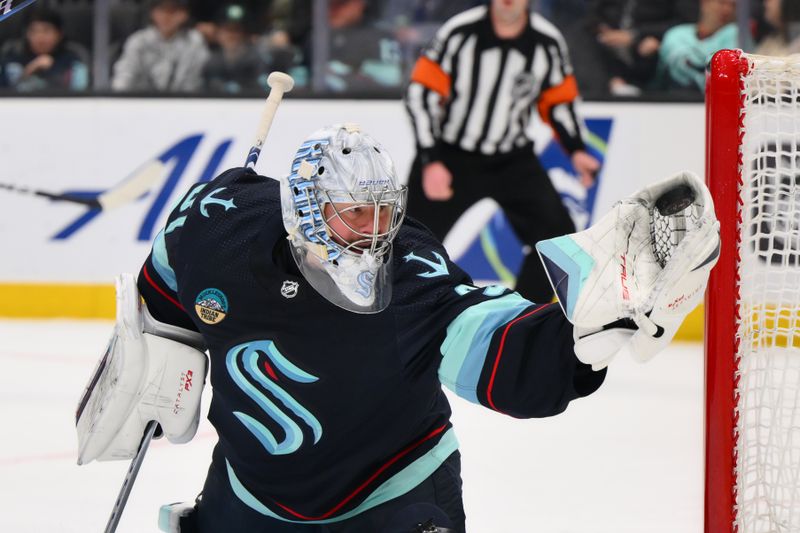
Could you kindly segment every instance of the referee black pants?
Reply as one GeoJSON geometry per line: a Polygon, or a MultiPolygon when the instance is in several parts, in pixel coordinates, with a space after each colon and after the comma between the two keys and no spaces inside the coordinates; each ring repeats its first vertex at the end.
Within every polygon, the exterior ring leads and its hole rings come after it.
{"type": "Polygon", "coordinates": [[[552,299],[553,292],[534,247],[538,241],[574,232],[575,228],[567,210],[530,145],[507,154],[488,156],[465,151],[445,144],[441,149],[440,160],[451,171],[453,195],[448,201],[432,201],[425,196],[422,187],[422,170],[419,156],[414,161],[408,183],[409,189],[408,214],[425,224],[442,241],[460,216],[470,207],[483,198],[492,198],[500,205],[520,240],[533,250],[525,258],[517,278],[516,290],[524,297],[534,302],[545,303],[552,299]]]}

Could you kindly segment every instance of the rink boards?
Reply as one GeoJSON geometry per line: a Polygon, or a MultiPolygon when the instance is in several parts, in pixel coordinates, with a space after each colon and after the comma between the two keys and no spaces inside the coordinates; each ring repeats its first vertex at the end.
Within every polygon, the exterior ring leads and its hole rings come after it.
{"type": "MultiPolygon", "coordinates": [[[[208,180],[226,168],[242,165],[251,144],[262,103],[258,100],[184,99],[13,99],[0,100],[0,181],[45,191],[91,197],[119,186],[141,166],[157,158],[165,163],[165,172],[150,191],[136,201],[108,212],[93,211],[84,206],[0,190],[0,233],[3,242],[0,266],[0,317],[113,317],[113,277],[119,272],[136,271],[149,250],[149,243],[161,228],[172,205],[192,183],[208,180]]],[[[704,112],[702,104],[586,103],[581,106],[588,125],[590,151],[605,162],[596,187],[587,192],[578,185],[566,156],[544,126],[535,126],[536,149],[580,228],[608,210],[614,201],[646,185],[685,169],[702,175],[704,152],[704,112]]],[[[325,123],[358,122],[390,150],[402,179],[406,177],[414,155],[414,142],[408,118],[400,101],[288,100],[281,105],[257,167],[260,173],[275,177],[285,174],[295,150],[307,135],[325,123]]],[[[493,203],[485,202],[463,219],[445,241],[452,256],[479,281],[512,283],[524,251],[493,203]]],[[[698,314],[689,321],[694,336],[703,329],[698,314]]]]}

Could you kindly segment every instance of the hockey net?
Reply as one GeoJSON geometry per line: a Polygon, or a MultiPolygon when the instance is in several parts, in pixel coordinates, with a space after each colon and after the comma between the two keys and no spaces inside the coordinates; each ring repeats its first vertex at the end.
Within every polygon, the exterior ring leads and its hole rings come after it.
{"type": "Polygon", "coordinates": [[[706,318],[706,533],[800,533],[800,56],[777,58],[752,56],[736,51],[722,51],[712,59],[707,88],[707,177],[721,225],[722,252],[709,284],[706,318]]]}

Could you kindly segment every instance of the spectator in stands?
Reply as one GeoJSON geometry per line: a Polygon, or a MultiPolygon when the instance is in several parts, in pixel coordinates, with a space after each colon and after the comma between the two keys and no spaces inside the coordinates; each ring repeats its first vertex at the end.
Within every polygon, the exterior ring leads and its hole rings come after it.
{"type": "Polygon", "coordinates": [[[366,0],[330,0],[328,14],[329,26],[331,30],[329,60],[325,86],[334,91],[373,89],[379,87],[400,87],[402,80],[400,45],[392,33],[369,23],[364,15],[368,5],[366,0]]]}
{"type": "MultiPolygon", "coordinates": [[[[401,54],[400,45],[392,32],[376,23],[374,15],[377,5],[363,0],[328,0],[328,25],[330,32],[330,44],[328,48],[328,61],[324,79],[326,89],[335,92],[369,90],[384,87],[400,87],[402,83],[401,54]]],[[[294,0],[288,22],[288,32],[292,41],[302,51],[301,67],[292,72],[301,86],[306,82],[311,65],[313,34],[311,30],[311,0],[294,0]]]]}
{"type": "Polygon", "coordinates": [[[384,0],[380,13],[378,24],[394,34],[395,38],[400,44],[402,52],[402,61],[408,69],[412,66],[424,47],[432,40],[441,24],[453,16],[470,8],[480,4],[486,0],[384,0]]]}
{"type": "MultiPolygon", "coordinates": [[[[266,22],[256,32],[261,34],[256,38],[256,49],[261,59],[267,66],[266,73],[276,70],[296,75],[294,68],[300,63],[301,55],[296,46],[292,44],[289,29],[293,6],[297,0],[274,0],[262,19],[266,22]]],[[[261,85],[266,89],[266,77],[263,77],[261,85]]]]}
{"type": "Polygon", "coordinates": [[[223,6],[215,21],[215,40],[218,47],[212,50],[210,57],[204,68],[203,72],[206,88],[213,91],[232,93],[239,93],[243,91],[256,91],[259,86],[258,81],[266,69],[250,39],[250,35],[246,26],[248,18],[248,13],[242,4],[229,4],[223,6]]]}
{"type": "Polygon", "coordinates": [[[636,96],[651,80],[657,67],[659,46],[665,32],[671,27],[681,23],[695,21],[697,16],[697,0],[593,0],[588,13],[588,21],[590,29],[596,36],[600,45],[602,64],[608,78],[608,89],[612,94],[620,96],[636,96]]]}
{"type": "Polygon", "coordinates": [[[24,39],[6,43],[0,52],[0,87],[8,87],[24,92],[48,89],[85,90],[88,86],[88,60],[83,50],[64,39],[62,18],[57,12],[44,8],[33,10],[28,21],[24,39]]]}
{"type": "Polygon", "coordinates": [[[482,0],[386,0],[381,10],[380,18],[393,26],[413,25],[431,23],[439,25],[456,14],[480,4],[482,0]]]}
{"type": "MultiPolygon", "coordinates": [[[[217,22],[220,11],[220,5],[225,3],[218,0],[188,0],[189,12],[194,24],[194,28],[201,33],[210,47],[216,44],[217,22]]],[[[272,6],[273,0],[236,0],[236,4],[242,6],[247,14],[248,29],[256,33],[261,32],[265,26],[269,26],[267,19],[272,6]]]]}
{"type": "Polygon", "coordinates": [[[772,33],[766,36],[759,44],[755,52],[762,55],[783,56],[795,53],[800,53],[800,2],[796,0],[764,0],[764,19],[775,29],[772,33]]]}
{"type": "Polygon", "coordinates": [[[573,69],[582,94],[605,96],[608,92],[608,74],[602,66],[604,62],[594,31],[587,31],[587,15],[589,7],[589,0],[543,0],[536,3],[536,9],[559,29],[570,50],[581,51],[571,55],[573,69]]]}
{"type": "Polygon", "coordinates": [[[187,0],[153,0],[150,5],[150,17],[153,24],[133,34],[126,40],[121,57],[114,66],[112,88],[117,91],[195,91],[203,87],[202,70],[210,54],[202,36],[196,30],[186,28],[190,18],[187,0]]]}
{"type": "Polygon", "coordinates": [[[691,89],[695,91],[703,91],[705,86],[705,69],[712,55],[718,50],[728,48],[736,48],[738,43],[738,29],[735,23],[736,13],[736,0],[701,0],[699,21],[695,24],[689,23],[676,26],[666,32],[660,50],[657,77],[657,87],[663,89],[691,89]]]}

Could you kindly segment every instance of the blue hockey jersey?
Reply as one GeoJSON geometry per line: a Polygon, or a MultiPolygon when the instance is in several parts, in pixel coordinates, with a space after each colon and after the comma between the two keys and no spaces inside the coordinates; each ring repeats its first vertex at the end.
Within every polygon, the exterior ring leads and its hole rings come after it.
{"type": "Polygon", "coordinates": [[[155,319],[202,332],[210,354],[210,380],[213,390],[209,419],[220,435],[214,461],[224,461],[232,491],[249,507],[267,516],[297,522],[331,522],[346,519],[413,489],[458,448],[442,384],[469,400],[514,417],[546,417],[562,412],[571,400],[593,393],[603,382],[605,371],[595,372],[575,358],[571,327],[556,304],[535,304],[500,286],[475,287],[467,274],[450,261],[441,244],[419,223],[407,218],[393,244],[393,299],[387,310],[366,316],[342,310],[321,297],[301,276],[291,256],[282,221],[279,182],[238,167],[207,183],[195,185],[179,202],[156,240],[139,276],[140,291],[155,319]]]}

